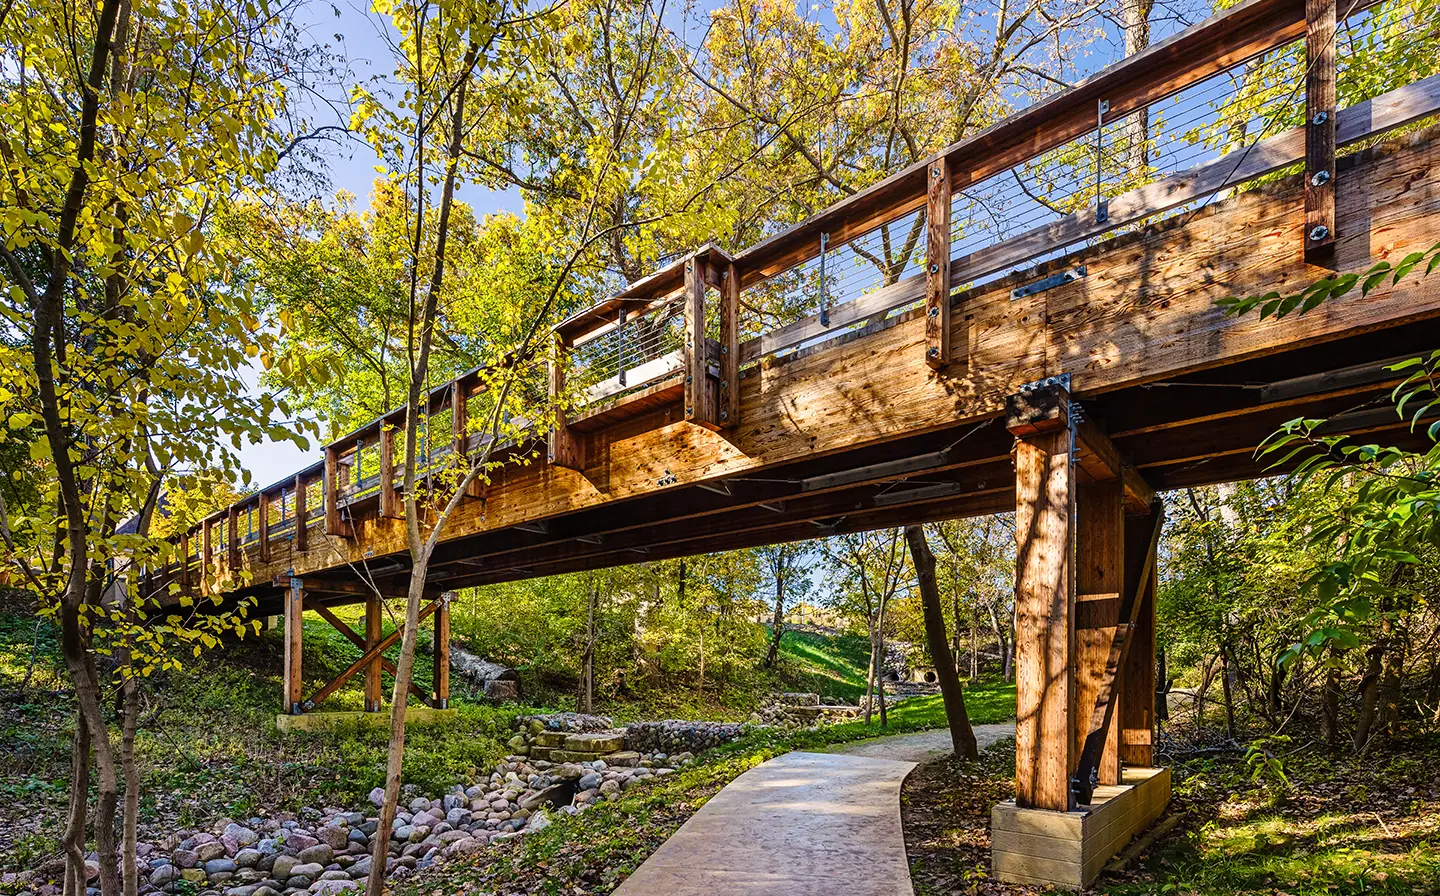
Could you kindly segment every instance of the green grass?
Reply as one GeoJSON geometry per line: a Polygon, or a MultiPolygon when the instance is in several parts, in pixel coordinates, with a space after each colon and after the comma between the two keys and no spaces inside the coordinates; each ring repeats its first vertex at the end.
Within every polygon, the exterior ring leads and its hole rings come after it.
{"type": "Polygon", "coordinates": [[[854,635],[827,636],[795,631],[787,631],[782,634],[780,649],[782,674],[791,687],[797,690],[817,693],[824,697],[855,701],[863,696],[869,655],[869,644],[865,638],[854,635]]]}

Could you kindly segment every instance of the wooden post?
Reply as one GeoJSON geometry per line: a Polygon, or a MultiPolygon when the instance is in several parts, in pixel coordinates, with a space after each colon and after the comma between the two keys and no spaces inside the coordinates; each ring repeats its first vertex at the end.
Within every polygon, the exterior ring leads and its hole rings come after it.
{"type": "Polygon", "coordinates": [[[212,573],[211,565],[213,558],[212,530],[213,518],[202,520],[201,527],[201,545],[199,579],[200,590],[202,594],[208,594],[209,584],[212,573]]]}
{"type": "Polygon", "coordinates": [[[381,420],[378,444],[379,464],[379,486],[378,509],[379,516],[383,518],[400,518],[400,504],[394,482],[395,477],[394,450],[396,430],[390,427],[387,420],[381,420]]]}
{"type": "Polygon", "coordinates": [[[457,470],[462,476],[468,469],[468,417],[467,394],[458,377],[451,385],[452,435],[452,459],[457,470]]]}
{"type": "Polygon", "coordinates": [[[293,548],[294,552],[304,552],[308,550],[307,527],[307,519],[308,510],[307,506],[306,483],[302,474],[297,473],[294,484],[293,514],[295,518],[293,548]]]}
{"type": "Polygon", "coordinates": [[[271,558],[269,535],[269,518],[271,510],[271,494],[266,491],[260,491],[258,498],[258,541],[259,559],[263,562],[269,562],[271,558]]]}
{"type": "Polygon", "coordinates": [[[332,445],[325,448],[323,474],[324,534],[349,537],[353,534],[350,525],[341,518],[339,503],[340,480],[339,471],[339,448],[332,445]]]}
{"type": "Polygon", "coordinates": [[[1015,435],[1017,566],[1016,589],[1016,685],[1017,689],[1016,800],[1019,807],[1066,811],[1073,807],[1069,776],[1076,760],[1071,731],[1076,706],[1072,664],[1075,653],[1074,616],[1074,490],[1073,436],[1068,424],[1068,393],[1054,386],[1047,393],[1013,397],[1007,409],[1007,426],[1015,435]],[[1034,409],[1037,396],[1046,407],[1042,415],[1024,413],[1024,405],[1034,409]]]}
{"type": "Polygon", "coordinates": [[[563,405],[567,383],[567,374],[570,346],[562,336],[554,334],[549,365],[549,395],[554,415],[554,424],[548,435],[547,454],[549,462],[557,466],[578,471],[584,468],[584,447],[579,434],[570,428],[566,409],[563,405]]]}
{"type": "Polygon", "coordinates": [[[705,256],[695,255],[686,262],[684,279],[685,299],[684,392],[684,416],[686,421],[711,429],[717,429],[713,395],[708,383],[704,307],[706,285],[705,256]]]}
{"type": "Polygon", "coordinates": [[[284,613],[285,638],[284,663],[285,713],[293,715],[300,714],[303,710],[302,649],[304,592],[302,579],[292,577],[289,581],[289,588],[285,598],[284,613]]]}
{"type": "Polygon", "coordinates": [[[1148,548],[1155,522],[1153,515],[1128,517],[1125,527],[1125,565],[1128,585],[1142,577],[1148,581],[1137,597],[1140,603],[1124,662],[1120,672],[1121,690],[1117,725],[1112,726],[1120,731],[1119,758],[1128,766],[1149,766],[1153,764],[1153,751],[1155,716],[1156,661],[1155,592],[1157,577],[1156,558],[1149,554],[1148,548]],[[1141,564],[1149,564],[1149,576],[1141,576],[1141,564]]]}
{"type": "Polygon", "coordinates": [[[227,571],[232,575],[239,570],[242,564],[242,555],[238,532],[238,508],[232,504],[227,511],[227,571]]]}
{"type": "Polygon", "coordinates": [[[926,360],[930,367],[938,369],[951,362],[950,259],[951,197],[951,181],[948,161],[943,157],[929,165],[927,200],[926,335],[926,360]]]}
{"type": "MultiPolygon", "coordinates": [[[[1125,588],[1123,577],[1126,542],[1123,483],[1117,477],[1077,488],[1075,630],[1076,711],[1071,730],[1073,762],[1077,763],[1089,732],[1090,712],[1100,692],[1120,616],[1122,598],[1125,588]]],[[[1098,769],[1100,784],[1117,784],[1120,780],[1119,751],[1119,725],[1109,725],[1098,769]]],[[[1123,681],[1116,680],[1113,700],[1122,695],[1123,681]]]]}
{"type": "Polygon", "coordinates": [[[433,648],[433,657],[434,691],[432,705],[439,710],[448,708],[450,676],[450,604],[455,596],[455,592],[444,592],[440,596],[434,617],[433,648]]]}
{"type": "Polygon", "coordinates": [[[740,277],[733,262],[723,268],[720,309],[720,380],[718,406],[718,422],[725,427],[735,427],[739,422],[739,341],[738,334],[740,302],[740,277]]]}
{"type": "MultiPolygon", "coordinates": [[[[381,676],[383,657],[379,654],[367,665],[364,686],[364,696],[365,710],[369,712],[379,712],[382,701],[382,680],[381,676]]],[[[382,636],[382,609],[379,595],[371,594],[366,597],[365,630],[365,649],[368,654],[380,641],[382,636]]]]}
{"type": "Polygon", "coordinates": [[[1334,183],[1336,168],[1336,0],[1306,0],[1306,116],[1305,231],[1304,235],[1305,257],[1308,263],[1333,268],[1336,218],[1334,183]]]}
{"type": "Polygon", "coordinates": [[[189,558],[190,532],[187,530],[182,532],[179,538],[180,567],[179,576],[179,581],[183,589],[187,589],[191,583],[190,564],[189,558]]]}

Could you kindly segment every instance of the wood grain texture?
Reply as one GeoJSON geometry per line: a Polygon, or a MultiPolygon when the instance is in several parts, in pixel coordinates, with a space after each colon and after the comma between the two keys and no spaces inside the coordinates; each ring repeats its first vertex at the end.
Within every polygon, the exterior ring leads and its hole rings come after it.
{"type": "Polygon", "coordinates": [[[304,590],[300,580],[292,578],[286,597],[284,608],[284,632],[285,642],[283,672],[285,696],[284,707],[286,714],[298,714],[303,698],[303,679],[302,675],[304,590]]]}
{"type": "Polygon", "coordinates": [[[728,263],[724,266],[721,287],[719,342],[720,346],[719,421],[725,428],[733,428],[739,421],[740,358],[738,332],[740,309],[740,276],[734,263],[728,263]]]}
{"type": "Polygon", "coordinates": [[[951,193],[949,163],[945,158],[932,163],[929,169],[926,213],[927,241],[925,325],[927,365],[938,370],[951,362],[950,247],[951,241],[951,193]]]}
{"type": "Polygon", "coordinates": [[[548,364],[549,382],[549,393],[554,415],[553,425],[548,434],[547,455],[550,463],[572,470],[581,470],[584,466],[584,448],[581,434],[572,429],[569,421],[570,413],[565,405],[570,348],[558,333],[554,338],[551,357],[548,364]]]}
{"type": "Polygon", "coordinates": [[[1149,766],[1153,764],[1156,687],[1156,646],[1155,605],[1158,559],[1148,551],[1155,520],[1150,515],[1127,518],[1125,525],[1125,545],[1126,575],[1132,582],[1141,576],[1140,565],[1148,565],[1149,569],[1143,576],[1147,583],[1137,596],[1140,601],[1120,674],[1121,688],[1115,727],[1119,733],[1119,758],[1126,766],[1149,766]]]}
{"type": "MultiPolygon", "coordinates": [[[[382,608],[379,596],[373,594],[366,597],[365,606],[365,634],[363,643],[359,645],[364,652],[371,652],[382,638],[382,608]]],[[[364,687],[364,698],[366,711],[374,712],[379,711],[383,697],[382,679],[383,657],[377,654],[375,658],[366,668],[364,687]]]]}
{"type": "MultiPolygon", "coordinates": [[[[307,489],[307,481],[302,473],[296,475],[294,485],[294,502],[293,506],[295,518],[294,527],[294,536],[292,540],[292,557],[286,558],[293,566],[295,555],[303,555],[308,549],[307,518],[308,514],[307,489]]],[[[284,566],[283,562],[274,565],[278,567],[267,571],[271,575],[279,573],[284,566]]]]}
{"type": "MultiPolygon", "coordinates": [[[[1100,692],[1120,616],[1120,601],[1125,588],[1123,573],[1125,540],[1123,484],[1116,478],[1077,488],[1075,649],[1076,708],[1070,733],[1074,761],[1078,763],[1081,750],[1089,733],[1090,712],[1100,692]]],[[[1110,725],[1098,768],[1100,784],[1119,784],[1119,726],[1110,725]]],[[[1119,699],[1125,683],[1120,681],[1110,699],[1119,699]]]]}
{"type": "Polygon", "coordinates": [[[1018,438],[1014,451],[1017,543],[1015,672],[1017,697],[1016,764],[1016,803],[1022,807],[1065,811],[1073,807],[1068,777],[1078,757],[1071,732],[1075,715],[1076,688],[1072,667],[1076,651],[1074,584],[1074,478],[1070,432],[1064,429],[1018,438]]]}
{"type": "Polygon", "coordinates": [[[1333,259],[1333,247],[1336,239],[1335,200],[1335,170],[1337,134],[1336,97],[1336,0],[1306,0],[1306,163],[1304,244],[1307,260],[1314,264],[1327,263],[1333,259]]]}

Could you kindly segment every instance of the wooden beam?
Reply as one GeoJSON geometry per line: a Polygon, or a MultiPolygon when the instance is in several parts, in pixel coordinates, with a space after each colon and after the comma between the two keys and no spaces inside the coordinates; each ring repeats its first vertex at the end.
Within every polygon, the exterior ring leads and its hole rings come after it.
{"type": "Polygon", "coordinates": [[[548,363],[549,381],[549,395],[553,410],[554,424],[548,434],[547,456],[550,463],[563,468],[579,471],[583,470],[585,461],[584,453],[583,434],[572,429],[569,424],[569,413],[565,404],[568,398],[567,389],[567,375],[570,353],[570,348],[561,335],[554,334],[551,355],[548,363]]]}
{"type": "Polygon", "coordinates": [[[951,244],[951,180],[948,159],[942,157],[930,164],[927,197],[927,265],[925,274],[926,290],[926,362],[933,369],[940,369],[951,362],[950,248],[951,244]]]}
{"type": "Polygon", "coordinates": [[[1062,419],[1069,400],[1051,404],[1060,409],[1061,425],[1038,431],[1022,420],[1014,448],[1017,554],[1016,599],[1016,687],[1017,691],[1016,774],[1016,801],[1020,807],[1066,811],[1072,807],[1069,779],[1074,750],[1070,732],[1075,703],[1075,686],[1072,665],[1075,654],[1074,549],[1074,484],[1071,433],[1062,419]]]}
{"type": "Polygon", "coordinates": [[[339,448],[333,444],[324,448],[323,490],[324,512],[324,531],[326,535],[348,538],[353,537],[353,529],[350,523],[342,518],[339,504],[340,478],[339,448]]]}
{"type": "Polygon", "coordinates": [[[1119,673],[1123,666],[1135,631],[1144,593],[1151,586],[1163,521],[1163,506],[1156,504],[1146,548],[1136,581],[1126,585],[1126,595],[1119,614],[1120,623],[1116,628],[1093,704],[1086,707],[1087,733],[1073,781],[1077,802],[1088,805],[1093,795],[1091,771],[1099,768],[1118,701],[1119,673]]]}
{"type": "MultiPolygon", "coordinates": [[[[367,603],[367,635],[363,638],[328,608],[321,605],[310,607],[334,628],[368,655],[372,655],[372,649],[380,640],[378,599],[374,604],[376,608],[373,615],[375,619],[374,638],[370,639],[371,619],[370,604],[367,603]]],[[[378,653],[373,653],[373,659],[365,668],[365,701],[366,711],[377,712],[381,709],[381,671],[389,672],[394,677],[398,678],[398,671],[393,663],[378,653]]],[[[411,680],[408,690],[424,701],[429,702],[426,692],[411,680]]]]}
{"type": "MultiPolygon", "coordinates": [[[[1125,536],[1123,486],[1117,477],[1078,487],[1077,496],[1075,563],[1076,567],[1075,645],[1076,707],[1093,707],[1102,687],[1111,648],[1119,621],[1123,587],[1125,536]]],[[[1120,779],[1118,726],[1110,726],[1098,764],[1098,783],[1118,784],[1120,779]]],[[[1071,732],[1073,761],[1078,764],[1088,733],[1088,715],[1078,711],[1073,718],[1071,732]]],[[[1115,687],[1118,694],[1122,682],[1117,681],[1115,687]]]]}
{"type": "Polygon", "coordinates": [[[259,557],[262,562],[269,562],[271,558],[271,549],[269,537],[269,519],[272,505],[270,492],[262,490],[258,496],[258,547],[259,557]]]}
{"type": "Polygon", "coordinates": [[[1138,471],[1126,460],[1107,435],[1094,421],[1087,417],[1081,417],[1076,421],[1077,461],[1082,470],[1094,480],[1119,479],[1123,486],[1123,492],[1127,507],[1132,513],[1147,514],[1155,499],[1155,491],[1138,471]]]}
{"type": "MultiPolygon", "coordinates": [[[[304,580],[307,592],[314,594],[331,594],[367,597],[378,593],[381,597],[391,599],[404,599],[409,594],[405,587],[398,588],[377,584],[366,583],[323,576],[306,576],[304,580]]],[[[295,578],[282,575],[274,581],[278,585],[282,586],[295,578]]]]}
{"type": "Polygon", "coordinates": [[[1305,0],[1306,34],[1306,143],[1304,244],[1306,262],[1333,268],[1336,233],[1335,177],[1337,131],[1336,58],[1336,0],[1305,0]]]}
{"type": "MultiPolygon", "coordinates": [[[[365,635],[363,641],[357,644],[364,652],[369,652],[378,644],[382,637],[382,610],[381,601],[378,595],[370,595],[365,602],[365,635]]],[[[375,661],[367,667],[364,691],[365,711],[374,712],[380,711],[383,696],[381,672],[389,663],[377,653],[375,661]]],[[[397,674],[392,669],[392,675],[397,674]]]]}
{"type": "MultiPolygon", "coordinates": [[[[309,705],[318,705],[340,688],[359,671],[369,665],[376,657],[395,643],[403,636],[403,626],[393,632],[363,654],[333,680],[316,691],[304,704],[309,705]]],[[[439,601],[433,601],[420,611],[419,621],[423,621],[436,610],[439,601]]]]}
{"type": "Polygon", "coordinates": [[[188,589],[191,583],[189,548],[191,539],[190,532],[186,530],[181,532],[178,543],[181,565],[179,575],[179,581],[183,589],[188,589]]]}
{"type": "Polygon", "coordinates": [[[293,508],[295,521],[294,528],[293,551],[299,553],[305,553],[308,548],[307,521],[308,512],[307,503],[307,483],[302,472],[295,476],[293,508]]]}
{"type": "Polygon", "coordinates": [[[738,334],[740,307],[740,278],[734,263],[726,263],[723,268],[722,282],[720,288],[720,372],[718,423],[727,428],[734,428],[739,422],[740,362],[740,348],[738,334]]]}
{"type": "Polygon", "coordinates": [[[450,404],[452,415],[452,459],[457,470],[462,476],[468,468],[468,404],[466,391],[459,378],[451,382],[450,404]]]}
{"type": "Polygon", "coordinates": [[[450,619],[450,605],[455,597],[455,592],[445,592],[440,595],[434,617],[434,628],[432,641],[433,653],[433,690],[432,705],[439,709],[448,709],[450,680],[450,650],[451,642],[450,619]]]}
{"type": "Polygon", "coordinates": [[[242,568],[242,553],[239,539],[238,518],[238,506],[233,504],[227,510],[227,571],[232,577],[242,568]]]}
{"type": "Polygon", "coordinates": [[[379,473],[378,516],[385,519],[399,519],[402,515],[401,503],[395,485],[395,473],[394,450],[396,430],[387,423],[382,421],[378,435],[379,473]]]}
{"type": "Polygon", "coordinates": [[[708,429],[718,429],[712,390],[709,383],[707,369],[708,354],[705,330],[705,303],[706,281],[704,269],[707,262],[703,256],[697,255],[687,260],[685,268],[685,332],[683,373],[684,377],[684,420],[708,429]]]}
{"type": "Polygon", "coordinates": [[[1158,578],[1156,552],[1150,551],[1149,546],[1156,530],[1156,522],[1153,516],[1127,517],[1125,536],[1126,581],[1144,583],[1137,596],[1138,605],[1132,615],[1134,622],[1128,638],[1128,645],[1119,674],[1120,687],[1119,706],[1119,759],[1127,766],[1147,767],[1154,763],[1153,750],[1156,709],[1156,648],[1155,603],[1158,578]]]}
{"type": "Polygon", "coordinates": [[[302,712],[303,680],[302,676],[304,587],[302,579],[292,578],[286,594],[283,613],[285,645],[284,650],[284,711],[288,714],[298,714],[302,712]]]}

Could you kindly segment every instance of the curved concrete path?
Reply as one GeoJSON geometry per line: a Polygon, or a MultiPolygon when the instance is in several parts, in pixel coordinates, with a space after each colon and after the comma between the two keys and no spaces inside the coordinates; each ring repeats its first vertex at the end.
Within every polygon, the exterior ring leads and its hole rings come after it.
{"type": "MultiPolygon", "coordinates": [[[[923,731],[911,734],[882,736],[838,745],[826,751],[850,755],[905,761],[920,764],[953,753],[952,743],[948,727],[923,731]]],[[[983,751],[1001,739],[1015,736],[1015,721],[973,726],[978,748],[983,751]]]]}
{"type": "Polygon", "coordinates": [[[901,783],[916,763],[857,755],[794,752],[774,758],[744,773],[714,796],[631,875],[615,892],[616,896],[711,896],[716,893],[751,896],[913,896],[901,825],[899,796],[901,783]]]}

